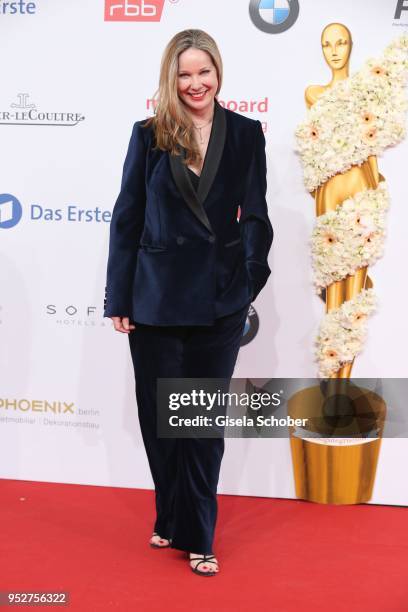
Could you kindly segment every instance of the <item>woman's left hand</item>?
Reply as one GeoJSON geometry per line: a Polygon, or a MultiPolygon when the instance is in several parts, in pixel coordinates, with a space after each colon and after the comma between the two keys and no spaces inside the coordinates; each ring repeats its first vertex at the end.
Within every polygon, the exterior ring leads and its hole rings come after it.
{"type": "Polygon", "coordinates": [[[123,333],[127,333],[127,335],[131,331],[135,329],[135,325],[131,325],[129,319],[129,317],[119,317],[115,316],[110,318],[112,319],[114,326],[115,330],[123,333]]]}

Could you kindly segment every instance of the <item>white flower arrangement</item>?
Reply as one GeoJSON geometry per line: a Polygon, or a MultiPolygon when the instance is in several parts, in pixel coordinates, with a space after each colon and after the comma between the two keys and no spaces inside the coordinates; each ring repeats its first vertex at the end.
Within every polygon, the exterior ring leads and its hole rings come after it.
{"type": "MultiPolygon", "coordinates": [[[[328,88],[308,111],[307,119],[296,130],[297,149],[302,160],[305,186],[311,193],[330,178],[366,161],[369,156],[379,156],[386,147],[399,143],[405,136],[408,105],[405,88],[408,77],[408,34],[404,34],[388,45],[380,59],[369,59],[360,71],[328,88]]],[[[385,182],[381,181],[377,188],[362,191],[347,199],[335,209],[318,217],[311,239],[312,261],[317,292],[321,293],[322,289],[355,273],[360,268],[371,265],[382,255],[385,238],[385,221],[389,200],[385,182]]],[[[343,303],[340,307],[326,314],[320,326],[316,342],[316,359],[319,365],[319,377],[330,377],[343,366],[351,362],[362,349],[367,330],[367,318],[374,312],[376,301],[373,289],[363,289],[356,297],[343,303]]]]}
{"type": "Polygon", "coordinates": [[[346,364],[352,362],[355,357],[362,349],[367,334],[367,319],[374,311],[377,303],[373,289],[364,289],[353,299],[345,302],[338,308],[326,314],[321,323],[316,341],[316,350],[315,354],[319,367],[319,377],[329,377],[346,364]]]}
{"type": "Polygon", "coordinates": [[[312,263],[314,270],[315,285],[318,293],[324,288],[334,282],[344,279],[348,275],[354,274],[357,269],[370,265],[380,258],[383,252],[385,236],[385,224],[386,214],[389,204],[388,190],[383,180],[376,189],[371,189],[357,193],[354,197],[346,200],[334,210],[319,216],[316,222],[311,241],[312,263]]]}
{"type": "Polygon", "coordinates": [[[324,92],[309,110],[306,121],[299,125],[296,131],[297,149],[302,159],[305,185],[308,190],[312,191],[336,174],[343,173],[355,165],[361,165],[370,155],[380,155],[386,147],[395,145],[405,137],[405,116],[408,109],[408,104],[404,88],[408,77],[408,34],[403,34],[390,44],[379,59],[369,59],[360,71],[349,77],[336,83],[324,92]]]}

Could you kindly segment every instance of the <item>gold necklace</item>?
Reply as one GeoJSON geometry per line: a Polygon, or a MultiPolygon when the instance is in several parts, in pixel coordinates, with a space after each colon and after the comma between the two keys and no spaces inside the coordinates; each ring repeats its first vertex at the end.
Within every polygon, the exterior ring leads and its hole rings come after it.
{"type": "Polygon", "coordinates": [[[209,124],[213,121],[213,116],[209,121],[201,126],[196,126],[193,121],[193,124],[194,128],[198,130],[199,130],[200,140],[200,144],[203,144],[204,142],[203,138],[202,137],[202,131],[201,133],[202,128],[209,124]]]}

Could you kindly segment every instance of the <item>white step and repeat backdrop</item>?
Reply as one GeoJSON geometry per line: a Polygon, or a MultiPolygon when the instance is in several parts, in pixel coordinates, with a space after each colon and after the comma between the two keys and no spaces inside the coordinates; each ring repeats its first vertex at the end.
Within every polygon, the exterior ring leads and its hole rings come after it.
{"type": "MultiPolygon", "coordinates": [[[[273,275],[254,305],[247,337],[254,336],[241,349],[234,376],[256,378],[315,376],[313,341],[324,307],[313,292],[308,241],[314,221],[314,203],[303,187],[300,163],[294,152],[294,128],[305,115],[304,90],[309,83],[327,83],[331,76],[321,54],[320,35],[324,25],[337,20],[349,26],[353,36],[352,71],[370,56],[378,53],[408,26],[408,9],[398,0],[300,0],[299,17],[289,29],[280,33],[264,32],[251,21],[248,0],[128,0],[39,0],[0,3],[1,85],[0,89],[0,474],[4,478],[131,487],[153,488],[139,429],[133,377],[127,338],[113,331],[111,321],[102,317],[110,214],[119,189],[123,161],[134,121],[152,114],[151,98],[157,87],[160,59],[165,45],[176,32],[191,26],[207,30],[218,42],[225,64],[225,80],[219,98],[227,107],[263,122],[267,144],[269,211],[276,234],[270,260],[273,275]],[[155,22],[151,20],[152,4],[159,8],[155,22]],[[135,14],[140,7],[138,19],[126,19],[126,12],[135,14]]],[[[381,306],[370,322],[369,338],[362,356],[357,359],[353,373],[357,377],[408,377],[405,262],[408,258],[408,187],[405,173],[408,145],[406,141],[379,159],[380,170],[387,179],[392,199],[385,255],[372,272],[381,306]]],[[[228,439],[219,492],[295,498],[289,440],[228,439]]],[[[408,441],[387,439],[382,446],[372,502],[408,505],[408,490],[400,482],[408,457],[408,441]]],[[[279,7],[289,3],[263,0],[264,20],[280,19],[279,7]]]]}

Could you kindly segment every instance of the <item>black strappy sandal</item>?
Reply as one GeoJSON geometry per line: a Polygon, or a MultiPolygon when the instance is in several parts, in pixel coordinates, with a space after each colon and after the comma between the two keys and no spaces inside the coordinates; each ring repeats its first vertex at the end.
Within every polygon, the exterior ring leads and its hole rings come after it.
{"type": "MultiPolygon", "coordinates": [[[[217,574],[219,572],[213,571],[203,572],[196,568],[201,564],[199,563],[206,563],[215,558],[215,555],[210,555],[212,554],[207,555],[205,553],[203,558],[199,557],[190,557],[189,555],[189,561],[192,561],[199,560],[199,561],[195,566],[194,568],[190,566],[193,572],[199,575],[204,576],[213,576],[217,574]]],[[[218,568],[218,562],[216,561],[211,561],[211,562],[216,564],[218,568]]]]}
{"type": "Polygon", "coordinates": [[[160,545],[153,542],[150,542],[150,546],[154,548],[158,548],[162,549],[163,548],[167,548],[171,546],[171,544],[172,540],[167,538],[162,538],[161,537],[157,532],[153,532],[152,536],[151,537],[157,536],[161,538],[161,539],[168,539],[168,541],[169,543],[165,545],[160,545]]]}

